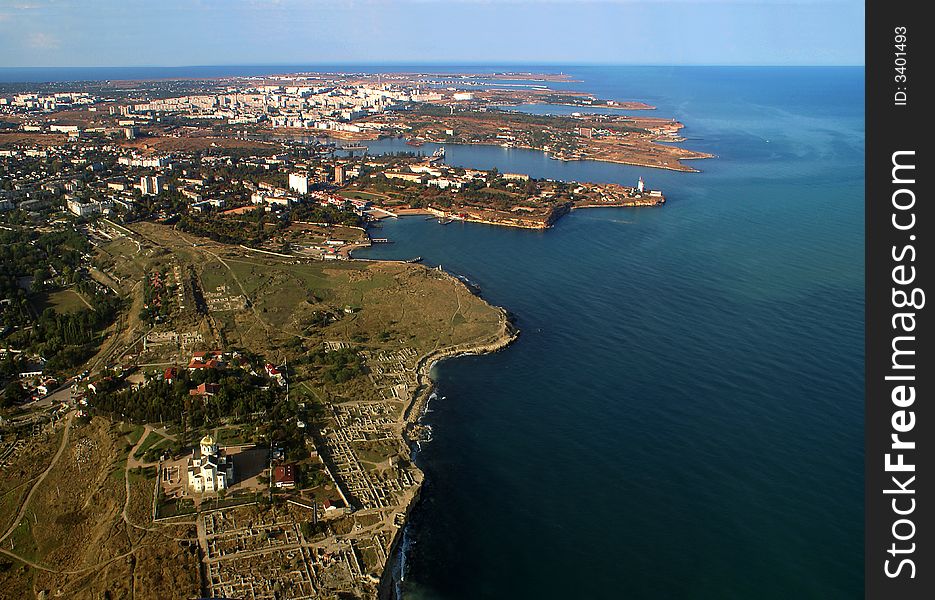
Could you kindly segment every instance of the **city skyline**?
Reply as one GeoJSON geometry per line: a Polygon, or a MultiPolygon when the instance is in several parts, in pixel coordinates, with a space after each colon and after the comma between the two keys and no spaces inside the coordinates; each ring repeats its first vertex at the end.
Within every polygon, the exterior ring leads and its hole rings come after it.
{"type": "Polygon", "coordinates": [[[383,0],[329,2],[290,0],[204,0],[194,3],[171,0],[156,5],[135,0],[117,4],[108,1],[4,0],[0,5],[0,67],[52,67],[367,64],[546,64],[787,65],[863,65],[864,5],[852,0],[805,1],[771,0],[594,1],[588,0],[458,0],[447,4],[431,0],[405,0],[396,4],[383,0]]]}

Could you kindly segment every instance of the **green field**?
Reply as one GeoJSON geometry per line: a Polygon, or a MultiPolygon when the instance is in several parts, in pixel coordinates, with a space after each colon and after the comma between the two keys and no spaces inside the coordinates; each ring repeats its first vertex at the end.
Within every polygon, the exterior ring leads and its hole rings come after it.
{"type": "Polygon", "coordinates": [[[8,541],[9,548],[15,551],[17,555],[31,561],[35,561],[39,559],[38,546],[32,532],[33,523],[37,516],[34,511],[28,510],[25,515],[13,532],[8,541]]]}
{"type": "Polygon", "coordinates": [[[226,286],[233,289],[228,290],[229,293],[240,293],[229,272],[220,262],[215,260],[203,265],[200,275],[202,286],[206,294],[212,294],[217,293],[219,287],[226,286]]]}
{"type": "Polygon", "coordinates": [[[388,200],[388,197],[382,194],[367,192],[347,190],[343,190],[338,193],[346,198],[376,201],[388,200]]]}
{"type": "Polygon", "coordinates": [[[171,441],[154,431],[150,431],[147,436],[134,454],[134,458],[138,460],[142,459],[146,452],[151,448],[160,448],[168,445],[171,441]]]}
{"type": "Polygon", "coordinates": [[[125,434],[127,440],[131,445],[135,445],[140,439],[144,430],[144,426],[142,425],[126,424],[122,430],[125,434]]]}
{"type": "MultiPolygon", "coordinates": [[[[210,315],[212,325],[226,345],[247,350],[274,360],[297,358],[320,347],[323,340],[346,340],[364,349],[398,349],[404,344],[421,355],[437,348],[475,342],[497,334],[501,327],[501,312],[474,295],[448,275],[417,265],[394,263],[346,261],[297,261],[248,253],[239,248],[204,240],[194,244],[170,229],[149,223],[134,224],[144,237],[160,247],[151,259],[171,254],[184,270],[190,267],[198,273],[205,294],[216,294],[218,286],[227,286],[227,296],[246,295],[250,305],[238,310],[213,311],[210,315]]],[[[320,383],[312,380],[325,400],[373,393],[372,386],[345,386],[341,390],[320,389],[320,383]]]]}
{"type": "Polygon", "coordinates": [[[40,313],[47,308],[52,308],[57,312],[63,314],[79,312],[90,308],[85,298],[75,290],[71,289],[63,289],[56,291],[42,294],[34,298],[33,305],[37,313],[40,313]]]}

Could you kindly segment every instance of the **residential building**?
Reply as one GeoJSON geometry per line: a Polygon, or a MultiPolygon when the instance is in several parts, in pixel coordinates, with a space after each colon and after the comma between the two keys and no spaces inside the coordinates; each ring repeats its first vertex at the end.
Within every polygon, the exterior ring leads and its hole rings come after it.
{"type": "Polygon", "coordinates": [[[300,194],[307,194],[309,190],[309,178],[307,173],[290,173],[288,181],[289,187],[292,190],[300,194]]]}
{"type": "Polygon", "coordinates": [[[199,396],[204,398],[213,396],[220,391],[220,384],[206,382],[200,384],[189,391],[190,396],[199,396]]]}
{"type": "Polygon", "coordinates": [[[163,178],[160,176],[143,176],[141,179],[140,188],[143,195],[158,195],[163,191],[164,187],[163,178]]]}
{"type": "Polygon", "coordinates": [[[287,464],[274,467],[273,480],[275,487],[282,489],[290,489],[296,487],[296,467],[292,464],[287,464]]]}
{"type": "Polygon", "coordinates": [[[103,208],[101,202],[89,202],[85,203],[78,199],[70,199],[65,203],[68,210],[77,216],[82,217],[86,217],[101,213],[103,208]]]}

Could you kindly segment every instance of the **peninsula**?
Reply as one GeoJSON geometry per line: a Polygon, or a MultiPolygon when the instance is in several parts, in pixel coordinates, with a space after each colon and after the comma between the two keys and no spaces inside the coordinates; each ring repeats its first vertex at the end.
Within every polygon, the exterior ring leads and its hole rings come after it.
{"type": "Polygon", "coordinates": [[[548,229],[571,210],[593,207],[658,207],[667,198],[640,178],[629,186],[531,178],[526,174],[448,165],[444,144],[495,144],[539,150],[561,160],[593,159],[688,171],[682,160],[707,156],[679,148],[681,124],[663,118],[628,115],[654,109],[637,101],[617,102],[548,87],[567,76],[509,73],[467,75],[312,73],[257,78],[0,86],[0,464],[0,585],[10,596],[90,598],[241,597],[377,597],[392,585],[386,568],[423,482],[411,452],[428,433],[418,421],[432,390],[431,365],[455,355],[498,351],[518,335],[505,310],[489,305],[457,276],[415,263],[353,260],[353,249],[384,241],[378,220],[419,213],[444,224],[466,221],[527,229],[548,229]],[[520,112],[524,105],[563,106],[568,115],[538,116],[520,112]],[[386,139],[402,150],[376,155],[363,142],[386,139]]]}
{"type": "Polygon", "coordinates": [[[442,143],[491,144],[540,150],[559,160],[596,160],[683,171],[695,171],[683,162],[712,156],[679,147],[683,125],[671,118],[652,116],[630,116],[627,111],[644,112],[655,108],[639,101],[603,100],[582,92],[552,90],[546,83],[567,80],[560,76],[528,74],[470,74],[458,76],[427,73],[307,73],[269,77],[247,77],[201,80],[92,83],[70,86],[66,92],[53,83],[0,99],[0,118],[6,119],[6,129],[0,129],[0,146],[10,142],[59,143],[64,136],[130,130],[123,145],[164,151],[201,150],[211,147],[249,148],[258,146],[247,141],[258,137],[315,135],[350,140],[373,140],[388,136],[403,136],[416,143],[430,141],[442,143]],[[525,104],[579,108],[569,115],[534,115],[517,111],[525,104]]]}
{"type": "Polygon", "coordinates": [[[504,312],[485,303],[454,276],[418,265],[381,262],[324,262],[255,254],[236,246],[194,237],[162,224],[139,223],[126,227],[102,221],[92,227],[93,256],[79,268],[96,280],[106,281],[125,308],[102,332],[84,375],[67,379],[67,370],[43,369],[44,386],[51,394],[12,408],[3,421],[0,522],[0,581],[7,592],[74,597],[272,597],[277,591],[294,598],[350,593],[357,597],[376,597],[387,562],[423,479],[409,452],[421,434],[417,422],[431,387],[429,367],[446,356],[496,351],[517,335],[504,312]],[[192,469],[192,457],[205,456],[207,446],[233,465],[228,478],[192,469]]]}

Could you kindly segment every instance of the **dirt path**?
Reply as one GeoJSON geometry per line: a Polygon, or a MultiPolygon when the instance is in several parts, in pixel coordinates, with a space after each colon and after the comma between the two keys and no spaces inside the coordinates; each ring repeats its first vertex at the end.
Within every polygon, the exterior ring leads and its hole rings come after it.
{"type": "Polygon", "coordinates": [[[144,326],[143,333],[133,339],[128,344],[121,346],[121,339],[125,342],[137,333],[137,325],[142,325],[134,315],[138,314],[142,304],[142,295],[137,284],[130,290],[133,296],[131,309],[127,312],[121,314],[111,327],[114,331],[106,345],[102,346],[96,356],[91,360],[89,370],[94,373],[103,365],[112,361],[118,361],[148,334],[151,329],[144,326]],[[117,331],[124,332],[118,335],[117,331]],[[119,351],[119,355],[115,356],[119,351]]]}
{"type": "Polygon", "coordinates": [[[122,512],[122,517],[125,523],[131,526],[136,526],[129,520],[128,513],[130,498],[130,488],[129,473],[129,469],[144,465],[133,457],[143,443],[150,434],[152,430],[151,425],[144,425],[144,430],[136,444],[130,450],[127,457],[124,476],[125,482],[125,500],[122,512]]]}
{"type": "MultiPolygon", "coordinates": [[[[98,563],[77,569],[56,569],[21,556],[6,548],[0,547],[0,553],[25,564],[35,569],[51,573],[70,575],[81,575],[104,567],[115,562],[123,560],[132,555],[139,549],[157,545],[153,543],[143,544],[132,544],[131,549],[125,552],[98,563]]],[[[25,499],[13,525],[0,538],[0,544],[12,535],[23,519],[35,492],[60,459],[65,449],[68,445],[70,429],[72,425],[75,412],[70,412],[67,417],[66,426],[61,444],[46,470],[35,480],[25,499]]],[[[134,524],[128,520],[127,513],[129,498],[129,489],[128,468],[125,472],[127,499],[124,505],[123,514],[124,520],[128,525],[141,530],[158,533],[174,541],[180,541],[190,539],[167,535],[158,529],[142,527],[134,524]]],[[[135,452],[151,430],[151,426],[146,426],[144,434],[130,452],[135,452]]]]}
{"type": "Polygon", "coordinates": [[[77,291],[73,289],[71,289],[72,293],[74,294],[86,305],[88,309],[92,310],[94,309],[92,305],[84,298],[84,296],[77,291]]]}
{"type": "MultiPolygon", "coordinates": [[[[124,474],[125,482],[125,500],[121,515],[124,522],[129,526],[138,530],[156,533],[174,541],[182,541],[190,539],[186,537],[178,537],[167,534],[158,526],[153,527],[149,527],[137,524],[131,521],[129,517],[130,489],[129,473],[132,468],[155,466],[158,470],[160,463],[149,463],[135,459],[134,455],[142,445],[150,434],[161,436],[168,439],[174,440],[176,436],[170,436],[163,428],[162,432],[148,424],[144,426],[144,430],[138,441],[129,452],[124,474]]],[[[195,524],[187,522],[180,521],[175,524],[195,524]]]]}
{"type": "Polygon", "coordinates": [[[45,470],[35,481],[29,491],[26,495],[21,507],[12,524],[0,539],[0,543],[4,542],[16,529],[20,524],[24,517],[32,497],[38,488],[58,462],[68,444],[70,431],[73,421],[75,413],[70,411],[66,419],[66,423],[60,446],[49,465],[45,470]]]}
{"type": "Polygon", "coordinates": [[[106,560],[90,566],[75,570],[60,570],[51,568],[27,559],[0,547],[0,553],[26,564],[33,568],[50,573],[72,575],[86,573],[90,571],[99,569],[105,566],[123,559],[131,555],[144,546],[152,546],[156,544],[147,544],[137,546],[126,552],[106,560]]]}

